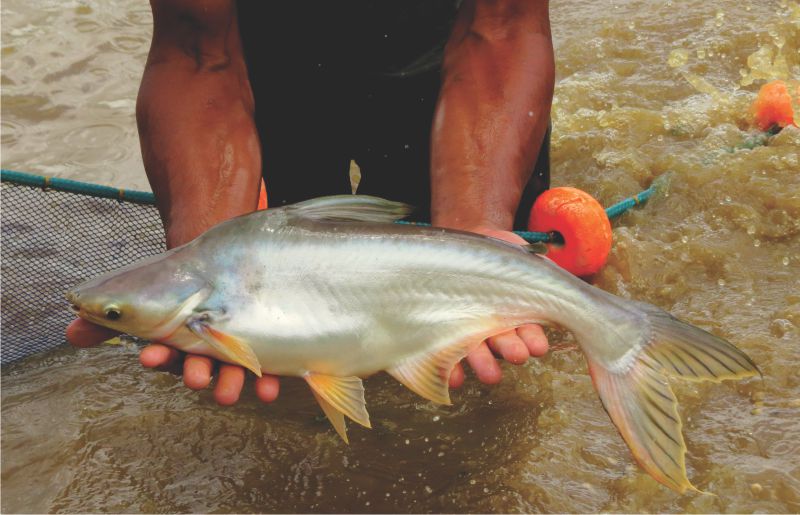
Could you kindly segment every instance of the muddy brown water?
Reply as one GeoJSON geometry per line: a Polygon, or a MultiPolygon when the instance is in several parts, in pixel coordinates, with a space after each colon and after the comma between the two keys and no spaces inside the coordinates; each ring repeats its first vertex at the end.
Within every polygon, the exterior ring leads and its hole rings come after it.
{"type": "MultiPolygon", "coordinates": [[[[644,188],[657,176],[671,173],[669,192],[616,222],[612,258],[593,283],[618,295],[650,301],[735,343],[756,359],[765,379],[718,385],[673,382],[681,404],[690,479],[699,487],[716,495],[674,494],[638,469],[594,394],[583,358],[565,333],[551,333],[555,351],[522,367],[505,366],[503,384],[489,388],[470,378],[450,407],[435,407],[381,374],[366,381],[367,399],[375,428],[371,431],[351,426],[349,447],[337,439],[301,380],[285,379],[279,401],[263,407],[249,389],[235,408],[217,407],[209,391],[189,392],[176,376],[142,369],[132,344],[77,350],[65,347],[6,366],[2,371],[2,512],[619,512],[795,512],[800,510],[800,142],[800,130],[788,128],[763,147],[730,150],[750,136],[747,108],[765,78],[800,79],[800,4],[786,1],[562,0],[551,5],[558,69],[553,118],[553,183],[583,188],[607,205],[644,188]]],[[[149,38],[150,16],[145,3],[23,2],[3,2],[2,167],[64,176],[132,188],[146,189],[133,118],[134,97],[149,38]]]]}

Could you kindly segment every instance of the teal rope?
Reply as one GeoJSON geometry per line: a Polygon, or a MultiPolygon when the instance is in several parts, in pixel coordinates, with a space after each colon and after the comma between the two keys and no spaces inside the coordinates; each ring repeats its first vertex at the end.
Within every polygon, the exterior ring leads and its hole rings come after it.
{"type": "MultiPolygon", "coordinates": [[[[125,190],[83,182],[60,178],[52,178],[3,169],[0,173],[0,180],[34,187],[49,188],[54,190],[144,204],[155,204],[155,199],[153,193],[133,190],[125,190]]],[[[633,207],[645,203],[653,194],[667,187],[670,174],[664,174],[653,181],[652,185],[638,194],[611,206],[605,210],[609,220],[620,216],[633,207]]],[[[520,236],[531,243],[564,243],[560,234],[528,231],[514,231],[520,236]]],[[[423,223],[417,223],[417,225],[430,225],[423,223]]],[[[402,221],[398,223],[411,223],[402,221]]]]}
{"type": "Polygon", "coordinates": [[[0,172],[0,181],[67,192],[97,197],[113,199],[143,204],[155,204],[155,196],[149,192],[121,189],[62,178],[54,177],[47,177],[3,169],[0,172]]]}

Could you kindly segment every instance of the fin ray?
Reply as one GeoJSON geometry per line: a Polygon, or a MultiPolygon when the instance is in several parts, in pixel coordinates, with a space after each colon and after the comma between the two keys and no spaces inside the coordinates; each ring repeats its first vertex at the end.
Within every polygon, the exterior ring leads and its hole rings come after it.
{"type": "Polygon", "coordinates": [[[344,442],[349,444],[349,440],[347,434],[346,425],[343,413],[337,409],[322,397],[312,388],[312,393],[328,419],[337,433],[344,441],[344,442]]]}
{"type": "Polygon", "coordinates": [[[413,211],[412,207],[404,203],[391,201],[378,197],[363,195],[336,195],[316,198],[290,205],[285,208],[288,214],[308,220],[321,221],[356,222],[377,222],[390,223],[406,217],[413,211]]]}
{"type": "MultiPolygon", "coordinates": [[[[359,377],[341,377],[309,372],[303,377],[317,396],[322,399],[334,409],[367,428],[371,428],[369,417],[366,407],[363,384],[359,377]]],[[[328,414],[324,406],[322,406],[324,411],[328,414]]]]}
{"type": "Polygon", "coordinates": [[[260,362],[249,344],[242,340],[213,327],[209,313],[201,313],[188,321],[186,325],[192,332],[214,348],[233,363],[240,365],[251,371],[259,377],[263,376],[262,375],[260,362]]]}
{"type": "Polygon", "coordinates": [[[439,404],[450,405],[449,386],[449,377],[453,368],[468,352],[474,346],[480,343],[484,338],[470,338],[446,346],[444,349],[407,358],[391,368],[386,370],[389,374],[408,388],[422,397],[439,404]]]}

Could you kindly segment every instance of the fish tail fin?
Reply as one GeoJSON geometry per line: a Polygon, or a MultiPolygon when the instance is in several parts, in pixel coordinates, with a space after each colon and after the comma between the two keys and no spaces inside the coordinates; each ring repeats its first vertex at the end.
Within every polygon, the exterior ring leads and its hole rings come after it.
{"type": "Polygon", "coordinates": [[[690,490],[699,492],[688,479],[685,466],[686,447],[681,431],[682,426],[677,409],[677,401],[668,383],[667,375],[695,381],[707,380],[717,382],[728,379],[738,379],[759,375],[758,369],[748,356],[728,342],[701,329],[680,321],[654,306],[637,302],[637,307],[643,311],[647,322],[639,329],[640,338],[627,353],[612,366],[605,366],[587,354],[590,375],[605,409],[631,450],[636,460],[653,478],[672,489],[681,493],[690,490]]]}

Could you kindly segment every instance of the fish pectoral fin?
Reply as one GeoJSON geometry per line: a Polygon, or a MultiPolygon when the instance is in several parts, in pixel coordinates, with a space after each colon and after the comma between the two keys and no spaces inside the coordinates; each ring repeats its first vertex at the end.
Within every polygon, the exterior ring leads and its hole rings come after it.
{"type": "Polygon", "coordinates": [[[303,376],[311,388],[326,415],[342,438],[347,442],[345,426],[342,414],[367,428],[371,428],[369,417],[366,407],[363,384],[361,379],[353,376],[347,377],[341,377],[309,372],[303,376]]]}
{"type": "Polygon", "coordinates": [[[378,197],[363,195],[336,195],[317,198],[297,203],[285,208],[290,216],[296,216],[304,219],[321,221],[356,222],[379,222],[390,223],[408,216],[414,209],[410,206],[403,203],[391,201],[378,197]]]}
{"type": "Polygon", "coordinates": [[[211,323],[211,317],[209,313],[205,312],[194,316],[186,323],[186,327],[233,363],[240,365],[253,372],[259,377],[262,377],[261,367],[259,361],[250,345],[244,341],[214,328],[211,323]]]}
{"type": "Polygon", "coordinates": [[[386,370],[389,374],[408,388],[424,398],[440,404],[450,405],[449,386],[449,378],[453,368],[474,346],[478,345],[483,338],[470,339],[446,346],[444,349],[429,353],[421,354],[407,358],[394,367],[386,370]]]}

